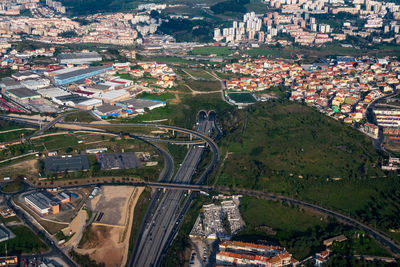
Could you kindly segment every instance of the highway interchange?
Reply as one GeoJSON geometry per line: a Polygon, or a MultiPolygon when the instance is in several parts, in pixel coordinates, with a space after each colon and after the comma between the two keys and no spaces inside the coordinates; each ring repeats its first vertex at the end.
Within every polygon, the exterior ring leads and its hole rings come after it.
{"type": "MultiPolygon", "coordinates": [[[[186,211],[181,207],[185,207],[185,201],[189,201],[189,197],[185,192],[173,190],[168,190],[164,195],[156,196],[158,204],[153,207],[151,214],[144,223],[144,229],[140,232],[140,237],[137,242],[129,266],[158,266],[163,252],[164,252],[172,235],[183,218],[182,212],[186,211]]],[[[191,180],[203,153],[205,147],[197,146],[191,146],[186,156],[172,181],[174,183],[184,183],[189,184],[191,180]]],[[[213,127],[213,119],[209,120],[204,113],[200,113],[197,127],[197,131],[206,135],[210,135],[213,127]]]]}
{"type": "MultiPolygon", "coordinates": [[[[130,137],[138,139],[155,147],[164,158],[164,169],[160,174],[158,183],[148,185],[156,188],[177,189],[177,190],[157,190],[153,196],[139,234],[132,256],[129,260],[129,266],[159,266],[163,255],[177,233],[179,225],[190,206],[193,194],[186,194],[185,190],[206,190],[211,188],[203,186],[189,185],[199,162],[204,149],[204,146],[191,145],[185,158],[176,174],[172,180],[174,162],[172,157],[166,150],[143,137],[128,133],[130,137]],[[167,183],[172,183],[170,188],[167,183]]],[[[198,179],[198,183],[204,182],[205,177],[214,169],[219,159],[219,149],[210,135],[213,129],[219,130],[215,123],[215,113],[209,113],[209,117],[204,113],[199,113],[198,125],[196,130],[185,129],[173,126],[150,124],[119,124],[115,126],[155,127],[163,129],[178,131],[191,135],[205,142],[213,153],[212,159],[206,170],[198,179]]],[[[367,232],[379,242],[390,249],[396,255],[400,255],[400,246],[395,243],[383,234],[367,225],[340,213],[309,203],[287,197],[272,194],[268,194],[268,198],[287,201],[297,205],[301,205],[325,214],[352,225],[367,232]]],[[[7,197],[9,205],[26,224],[42,237],[45,242],[50,245],[52,249],[48,254],[61,256],[70,266],[76,266],[74,262],[55,245],[51,238],[34,224],[12,203],[11,198],[7,197]]],[[[42,128],[47,129],[54,127],[62,129],[70,129],[68,125],[73,125],[81,128],[98,125],[85,123],[60,123],[62,117],[58,116],[54,121],[50,122],[42,128]]],[[[37,120],[22,119],[4,115],[0,118],[33,125],[38,125],[37,120]]],[[[265,197],[265,193],[245,190],[234,193],[244,193],[260,197],[265,197]]],[[[44,130],[34,134],[33,136],[38,136],[44,133],[44,130]]],[[[110,131],[98,130],[93,131],[107,133],[110,131]]]]}

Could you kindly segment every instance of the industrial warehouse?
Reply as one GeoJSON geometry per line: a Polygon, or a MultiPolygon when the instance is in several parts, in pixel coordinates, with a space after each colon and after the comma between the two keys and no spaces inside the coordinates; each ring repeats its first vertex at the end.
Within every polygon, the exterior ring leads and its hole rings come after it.
{"type": "Polygon", "coordinates": [[[62,156],[57,156],[49,157],[44,160],[45,166],[45,172],[48,173],[59,173],[64,172],[81,171],[85,171],[89,170],[89,163],[87,155],[66,155],[62,156]]]}
{"type": "Polygon", "coordinates": [[[96,52],[86,52],[82,53],[62,53],[57,56],[57,59],[60,64],[72,64],[76,65],[85,64],[89,64],[97,61],[101,61],[102,59],[101,55],[96,52]]]}
{"type": "Polygon", "coordinates": [[[89,67],[85,69],[81,69],[75,70],[58,75],[54,77],[54,81],[56,85],[63,85],[81,80],[90,77],[100,74],[113,69],[113,67],[111,66],[92,66],[94,67],[89,67]]]}
{"type": "MultiPolygon", "coordinates": [[[[26,205],[37,214],[41,216],[45,216],[51,214],[58,214],[61,209],[61,205],[69,205],[72,197],[77,198],[76,194],[66,191],[60,192],[55,195],[53,195],[46,191],[42,191],[38,192],[34,192],[24,196],[24,200],[26,205]]],[[[70,208],[72,207],[67,207],[70,208]]]]}
{"type": "Polygon", "coordinates": [[[11,231],[4,226],[4,224],[0,224],[0,242],[6,241],[7,240],[13,237],[14,236],[11,231]]]}

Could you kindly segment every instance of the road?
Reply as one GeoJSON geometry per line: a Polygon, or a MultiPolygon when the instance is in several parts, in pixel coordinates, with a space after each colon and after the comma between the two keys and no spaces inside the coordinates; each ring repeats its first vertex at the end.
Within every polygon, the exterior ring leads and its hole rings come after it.
{"type": "MultiPolygon", "coordinates": [[[[157,195],[156,201],[158,206],[153,205],[153,211],[144,223],[144,228],[141,232],[132,255],[129,266],[159,266],[162,255],[171,240],[171,236],[175,234],[178,227],[183,218],[182,211],[186,212],[188,207],[187,203],[191,198],[185,192],[174,190],[169,190],[163,195],[157,195]]],[[[186,156],[172,181],[173,183],[188,184],[191,180],[203,153],[205,147],[191,146],[186,156]]],[[[214,122],[209,120],[205,117],[200,115],[197,130],[206,135],[210,135],[214,122]]]]}
{"type": "Polygon", "coordinates": [[[54,256],[61,257],[63,261],[67,263],[68,265],[69,266],[74,267],[72,266],[77,266],[55,243],[51,238],[52,237],[47,236],[46,233],[33,223],[31,219],[26,216],[26,214],[17,207],[12,200],[14,194],[6,196],[6,200],[8,207],[12,209],[25,225],[26,225],[36,234],[41,237],[41,239],[51,248],[51,252],[45,253],[46,256],[54,256]]]}

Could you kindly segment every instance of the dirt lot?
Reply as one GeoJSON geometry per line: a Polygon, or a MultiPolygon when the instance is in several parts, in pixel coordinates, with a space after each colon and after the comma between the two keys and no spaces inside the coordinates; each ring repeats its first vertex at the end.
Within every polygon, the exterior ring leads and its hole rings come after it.
{"type": "Polygon", "coordinates": [[[92,200],[96,206],[101,207],[104,213],[103,218],[110,220],[111,215],[117,216],[117,213],[122,214],[112,221],[117,222],[117,224],[113,226],[109,225],[101,225],[94,223],[91,226],[88,240],[80,249],[76,249],[76,252],[82,254],[87,254],[98,263],[103,263],[107,266],[125,266],[127,259],[129,244],[129,240],[132,223],[134,216],[133,212],[137,201],[144,188],[142,187],[111,186],[107,187],[103,187],[101,192],[102,196],[97,199],[95,198],[92,200]],[[118,212],[110,211],[113,209],[117,210],[118,212]],[[106,211],[108,211],[108,215],[106,218],[106,211]]]}
{"type": "Polygon", "coordinates": [[[102,186],[98,196],[90,201],[89,207],[93,212],[98,214],[103,213],[103,215],[100,220],[95,219],[95,223],[99,223],[104,224],[125,226],[127,217],[126,216],[127,210],[127,206],[130,198],[135,188],[131,186],[102,186]]]}
{"type": "Polygon", "coordinates": [[[0,176],[9,177],[14,178],[20,175],[30,178],[31,177],[36,177],[38,173],[38,160],[36,159],[31,159],[33,160],[28,160],[0,168],[0,176]]]}
{"type": "Polygon", "coordinates": [[[70,233],[75,233],[72,237],[65,245],[65,246],[69,246],[76,247],[78,244],[80,239],[81,239],[85,224],[86,224],[87,217],[87,213],[85,210],[81,209],[78,213],[77,215],[72,221],[69,226],[64,229],[63,230],[64,235],[68,236],[70,233]]]}

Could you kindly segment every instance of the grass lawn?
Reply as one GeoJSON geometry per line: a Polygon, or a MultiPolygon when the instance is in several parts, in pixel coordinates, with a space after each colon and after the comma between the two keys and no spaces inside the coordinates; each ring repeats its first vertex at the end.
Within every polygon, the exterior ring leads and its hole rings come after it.
{"type": "MultiPolygon", "coordinates": [[[[11,122],[1,120],[0,123],[0,130],[3,131],[17,129],[22,128],[27,126],[21,126],[21,124],[19,124],[11,122]]],[[[31,127],[30,125],[29,127],[31,127]]],[[[34,128],[33,126],[32,128],[34,128]]]]}
{"type": "Polygon", "coordinates": [[[119,73],[115,76],[117,76],[123,79],[130,80],[136,80],[128,73],[119,73]]]}
{"type": "Polygon", "coordinates": [[[265,57],[269,56],[276,57],[286,57],[290,56],[290,52],[286,51],[287,50],[282,50],[274,48],[252,48],[254,49],[245,50],[245,54],[246,53],[250,56],[261,56],[265,57]]]}
{"type": "Polygon", "coordinates": [[[49,151],[56,149],[66,148],[76,146],[78,143],[78,139],[75,135],[71,134],[59,134],[61,135],[56,135],[43,137],[34,141],[36,146],[43,146],[44,143],[45,148],[49,151]]]}
{"type": "Polygon", "coordinates": [[[17,236],[14,238],[0,243],[0,255],[5,255],[5,247],[7,244],[7,251],[8,255],[12,255],[24,253],[40,253],[46,251],[49,247],[41,241],[38,236],[31,231],[27,226],[13,226],[7,227],[17,236]]]}
{"type": "Polygon", "coordinates": [[[269,185],[268,181],[275,177],[300,179],[296,177],[324,179],[338,177],[343,179],[372,176],[383,176],[382,171],[378,167],[381,157],[372,145],[371,141],[363,134],[308,107],[295,103],[267,102],[269,103],[258,103],[250,107],[245,111],[239,111],[234,115],[238,118],[242,117],[237,125],[231,125],[229,121],[225,122],[225,127],[236,127],[223,141],[232,154],[229,158],[221,178],[223,184],[227,182],[237,186],[252,186],[256,188],[264,183],[269,185]]]}
{"type": "Polygon", "coordinates": [[[140,94],[135,98],[142,98],[154,100],[166,101],[175,98],[174,94],[168,92],[159,94],[153,94],[145,92],[144,92],[140,94]]]}
{"type": "Polygon", "coordinates": [[[183,64],[192,63],[196,63],[196,61],[187,60],[179,57],[165,56],[159,56],[155,57],[152,57],[151,60],[154,60],[158,62],[165,63],[185,63],[183,64]]]}
{"type": "Polygon", "coordinates": [[[20,222],[20,220],[17,216],[13,216],[6,218],[4,218],[4,217],[0,215],[0,222],[6,224],[12,222],[20,222]]]}
{"type": "Polygon", "coordinates": [[[189,79],[185,81],[186,84],[196,91],[205,91],[203,92],[212,91],[216,91],[221,90],[221,85],[219,81],[207,81],[193,80],[189,79]]]}
{"type": "MultiPolygon", "coordinates": [[[[26,137],[35,132],[34,130],[22,130],[22,129],[18,131],[7,132],[9,133],[4,133],[0,134],[0,142],[6,142],[16,140],[24,136],[26,137]]],[[[3,130],[2,128],[1,130],[3,130]]]]}
{"type": "Polygon", "coordinates": [[[192,54],[197,55],[208,55],[215,54],[219,56],[223,56],[228,55],[235,52],[226,47],[197,47],[199,48],[194,48],[191,52],[192,54]]]}
{"type": "Polygon", "coordinates": [[[247,226],[256,227],[262,225],[266,225],[276,230],[300,231],[304,231],[311,227],[325,225],[326,221],[320,221],[321,217],[313,214],[307,213],[296,208],[282,205],[278,202],[259,199],[245,196],[242,200],[240,210],[247,226]]]}
{"type": "Polygon", "coordinates": [[[355,232],[349,239],[345,241],[340,243],[336,242],[332,245],[331,249],[335,252],[340,253],[346,255],[369,255],[385,257],[391,257],[391,254],[379,244],[376,240],[372,239],[367,236],[358,236],[355,232]]]}
{"type": "Polygon", "coordinates": [[[251,93],[247,93],[247,92],[245,93],[230,93],[228,94],[229,98],[236,102],[237,103],[255,103],[256,101],[256,100],[251,93]]]}
{"type": "Polygon", "coordinates": [[[168,104],[164,107],[154,109],[143,115],[139,115],[133,118],[125,119],[121,121],[128,123],[130,122],[135,123],[139,123],[145,121],[168,119],[165,123],[171,125],[189,128],[193,127],[196,121],[197,112],[203,109],[206,110],[215,110],[219,114],[223,114],[228,111],[233,109],[233,107],[224,102],[221,98],[221,93],[211,93],[213,94],[191,95],[180,95],[181,103],[177,104],[168,104]]]}
{"type": "Polygon", "coordinates": [[[90,113],[83,111],[79,111],[81,112],[73,113],[72,113],[68,115],[64,118],[64,121],[69,122],[76,122],[74,121],[83,122],[91,122],[96,120],[89,114],[90,113]]]}
{"type": "Polygon", "coordinates": [[[244,241],[276,243],[287,248],[290,253],[300,260],[315,253],[324,249],[323,240],[343,233],[348,239],[347,241],[334,245],[332,249],[336,252],[346,255],[352,255],[357,254],[379,256],[391,256],[388,252],[374,240],[368,237],[364,237],[357,235],[358,231],[349,226],[341,224],[335,221],[310,212],[301,208],[283,203],[244,196],[241,202],[240,211],[246,223],[246,227],[235,239],[244,241]]]}
{"type": "Polygon", "coordinates": [[[250,107],[245,111],[239,111],[232,116],[241,122],[224,121],[224,127],[228,134],[220,143],[220,148],[225,148],[231,153],[225,162],[217,177],[217,184],[227,186],[251,188],[291,196],[348,214],[368,224],[375,226],[398,240],[400,235],[389,231],[400,229],[400,217],[398,211],[400,207],[400,182],[396,174],[383,173],[379,166],[382,156],[373,146],[371,141],[363,134],[308,107],[294,103],[273,101],[266,103],[258,103],[250,107]]]}
{"type": "Polygon", "coordinates": [[[12,182],[3,186],[1,189],[2,192],[9,193],[17,192],[23,189],[23,184],[20,182],[12,182]]]}
{"type": "Polygon", "coordinates": [[[185,69],[186,72],[197,78],[205,79],[210,80],[217,80],[214,77],[209,74],[204,70],[198,69],[200,70],[189,69],[185,69]]]}

